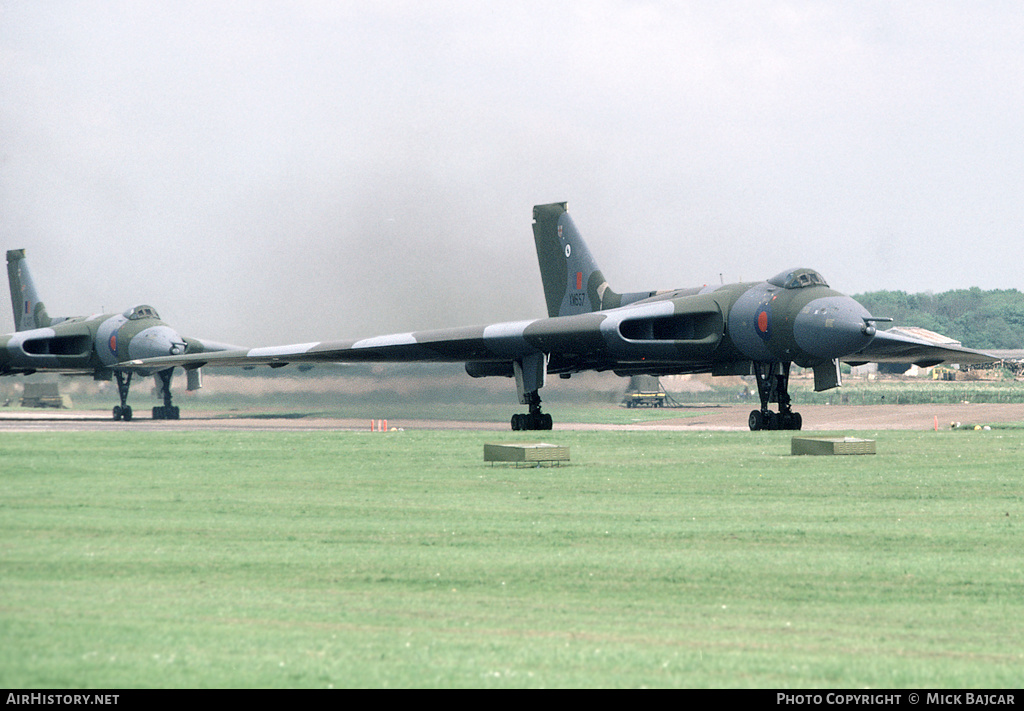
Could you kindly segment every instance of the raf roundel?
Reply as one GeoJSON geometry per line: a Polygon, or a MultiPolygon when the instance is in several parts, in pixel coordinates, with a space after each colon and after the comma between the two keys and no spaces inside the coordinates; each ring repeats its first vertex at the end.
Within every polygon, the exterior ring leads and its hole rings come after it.
{"type": "Polygon", "coordinates": [[[115,355],[117,354],[117,336],[116,332],[111,335],[108,343],[111,353],[115,355]]]}
{"type": "Polygon", "coordinates": [[[767,340],[770,336],[770,317],[767,308],[763,308],[757,313],[756,324],[756,329],[759,336],[763,339],[767,340]]]}
{"type": "Polygon", "coordinates": [[[565,248],[565,254],[566,258],[569,258],[571,253],[571,245],[566,243],[565,248]]]}

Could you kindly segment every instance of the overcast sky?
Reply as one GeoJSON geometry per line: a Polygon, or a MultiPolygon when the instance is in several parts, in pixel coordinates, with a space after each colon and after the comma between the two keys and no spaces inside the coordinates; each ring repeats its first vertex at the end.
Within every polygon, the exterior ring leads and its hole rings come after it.
{"type": "MultiPolygon", "coordinates": [[[[532,205],[564,200],[614,289],[627,291],[762,279],[794,266],[815,267],[839,291],[1024,288],[1024,3],[1006,2],[903,2],[453,1],[159,2],[0,0],[0,240],[3,250],[24,247],[51,315],[85,314],[149,303],[184,334],[249,345],[268,345],[539,317],[546,314],[531,231],[532,205]]],[[[3,307],[0,330],[14,330],[9,308],[3,307]]]]}

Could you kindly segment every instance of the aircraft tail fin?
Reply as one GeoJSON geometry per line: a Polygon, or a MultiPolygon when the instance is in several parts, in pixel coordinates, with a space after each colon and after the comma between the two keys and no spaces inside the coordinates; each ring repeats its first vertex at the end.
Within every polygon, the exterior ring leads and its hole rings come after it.
{"type": "Polygon", "coordinates": [[[50,326],[52,321],[48,315],[45,306],[39,298],[26,261],[24,249],[8,250],[7,255],[9,282],[16,331],[21,331],[50,326]]]}
{"type": "Polygon", "coordinates": [[[621,296],[610,289],[588,248],[567,212],[567,202],[533,206],[533,229],[537,253],[549,316],[553,317],[588,313],[621,305],[621,296]]]}

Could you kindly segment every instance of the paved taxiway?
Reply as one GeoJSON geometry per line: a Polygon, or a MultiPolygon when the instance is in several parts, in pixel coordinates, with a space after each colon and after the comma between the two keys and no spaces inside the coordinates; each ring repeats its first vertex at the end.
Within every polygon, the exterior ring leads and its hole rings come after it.
{"type": "MultiPolygon", "coordinates": [[[[56,431],[61,432],[88,431],[370,431],[370,419],[276,416],[269,414],[233,415],[211,412],[183,412],[181,420],[153,420],[143,416],[127,423],[113,421],[107,413],[89,412],[66,413],[12,411],[0,414],[0,432],[56,431]]],[[[948,429],[951,423],[976,424],[1024,421],[1024,404],[949,404],[852,406],[804,405],[799,407],[806,431],[863,430],[928,430],[938,424],[939,429],[948,429]]],[[[550,410],[556,418],[555,430],[641,430],[679,431],[694,430],[745,431],[749,406],[734,405],[685,406],[676,410],[660,410],[659,416],[677,412],[680,417],[613,425],[557,422],[557,409],[550,410]]],[[[469,430],[510,432],[508,422],[476,422],[441,420],[398,420],[389,420],[388,426],[410,430],[469,430]]]]}

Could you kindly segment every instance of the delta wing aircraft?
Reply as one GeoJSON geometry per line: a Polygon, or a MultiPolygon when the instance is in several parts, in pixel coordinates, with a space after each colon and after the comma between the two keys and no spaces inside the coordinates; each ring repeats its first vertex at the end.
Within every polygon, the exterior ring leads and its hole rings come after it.
{"type": "MultiPolygon", "coordinates": [[[[162,366],[154,368],[125,362],[162,356],[204,353],[217,350],[236,350],[237,347],[182,336],[161,320],[152,306],[140,305],[118,314],[106,314],[60,318],[50,317],[38,294],[26,261],[24,248],[7,251],[8,271],[16,333],[0,336],[0,375],[32,374],[38,372],[52,372],[73,375],[90,375],[99,381],[116,378],[121,404],[113,408],[113,419],[130,421],[134,415],[127,399],[133,374],[155,375],[162,392],[164,405],[153,408],[153,419],[179,419],[180,409],[172,404],[170,386],[174,367],[162,366]]],[[[201,388],[201,370],[189,369],[187,390],[201,388]]]]}
{"type": "Polygon", "coordinates": [[[223,365],[244,366],[315,362],[462,362],[472,377],[503,376],[514,378],[520,401],[529,411],[511,417],[512,430],[551,430],[552,417],[542,412],[539,393],[550,373],[565,379],[580,371],[613,371],[618,375],[710,373],[714,375],[755,375],[761,405],[748,416],[749,429],[801,429],[802,417],[792,409],[788,388],[792,364],[813,369],[815,391],[841,386],[840,363],[895,362],[929,366],[945,362],[972,363],[998,360],[980,351],[940,345],[875,329],[876,323],[893,319],[874,317],[856,300],[831,289],[818,272],[804,268],[788,270],[766,281],[670,290],[623,293],[613,292],[568,214],[565,202],[534,206],[533,229],[549,318],[379,336],[360,340],[322,342],[138,360],[138,367],[223,365]],[[777,402],[777,413],[768,407],[777,402]]]}

